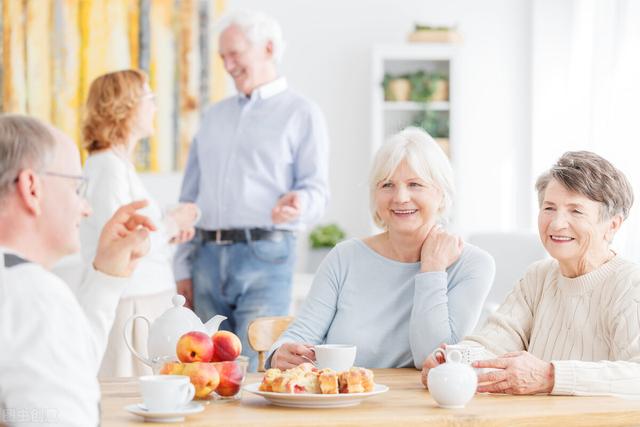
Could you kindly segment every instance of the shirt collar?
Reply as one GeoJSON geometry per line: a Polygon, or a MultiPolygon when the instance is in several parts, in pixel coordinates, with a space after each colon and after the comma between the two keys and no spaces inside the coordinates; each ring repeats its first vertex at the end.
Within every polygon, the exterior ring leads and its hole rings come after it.
{"type": "Polygon", "coordinates": [[[241,98],[261,99],[265,100],[280,93],[284,91],[288,88],[288,85],[285,77],[279,77],[279,78],[258,87],[252,92],[250,97],[245,96],[244,94],[240,94],[241,98]]]}
{"type": "Polygon", "coordinates": [[[26,257],[17,251],[11,248],[3,246],[0,246],[0,266],[5,265],[3,266],[7,267],[4,259],[5,255],[14,258],[18,258],[24,260],[25,262],[29,262],[26,257]]]}

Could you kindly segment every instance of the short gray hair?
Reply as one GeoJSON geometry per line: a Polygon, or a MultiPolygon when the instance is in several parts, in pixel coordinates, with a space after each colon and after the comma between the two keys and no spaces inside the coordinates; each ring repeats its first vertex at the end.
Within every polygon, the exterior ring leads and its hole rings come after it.
{"type": "Polygon", "coordinates": [[[535,183],[540,207],[543,201],[546,188],[552,179],[557,181],[568,190],[583,195],[592,200],[602,204],[601,215],[601,220],[607,220],[619,214],[626,219],[633,204],[634,198],[632,187],[624,174],[612,165],[609,161],[594,153],[587,151],[565,152],[551,169],[541,175],[535,183]]]}
{"type": "Polygon", "coordinates": [[[378,184],[391,176],[402,161],[406,160],[415,173],[423,180],[439,188],[443,194],[443,201],[438,212],[439,220],[444,221],[448,215],[452,205],[455,189],[452,167],[447,156],[431,136],[421,128],[409,127],[390,137],[376,154],[371,171],[369,183],[370,191],[370,208],[375,224],[383,229],[385,226],[376,210],[375,195],[378,184]]]}
{"type": "Polygon", "coordinates": [[[35,118],[23,115],[13,114],[1,114],[0,119],[0,199],[4,198],[11,190],[15,180],[23,169],[30,168],[37,170],[43,170],[52,159],[54,154],[56,139],[46,124],[35,118]]]}
{"type": "Polygon", "coordinates": [[[280,63],[285,49],[285,42],[283,38],[282,29],[276,20],[262,12],[245,10],[231,12],[223,17],[217,27],[220,34],[229,27],[235,25],[241,30],[253,45],[263,45],[271,40],[273,47],[273,57],[276,64],[280,63]]]}

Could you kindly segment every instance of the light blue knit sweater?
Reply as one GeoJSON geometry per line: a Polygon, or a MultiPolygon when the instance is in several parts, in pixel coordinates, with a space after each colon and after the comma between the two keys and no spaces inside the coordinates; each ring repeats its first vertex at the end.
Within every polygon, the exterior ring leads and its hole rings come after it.
{"type": "Polygon", "coordinates": [[[327,256],[319,268],[310,291],[295,321],[272,347],[268,356],[268,364],[274,351],[285,342],[352,344],[357,346],[356,366],[374,368],[411,367],[421,368],[423,361],[440,343],[455,343],[473,330],[479,317],[483,303],[492,285],[495,269],[493,258],[488,253],[467,243],[459,259],[444,272],[420,272],[420,263],[404,263],[385,258],[358,239],[351,239],[337,245],[327,256]]]}

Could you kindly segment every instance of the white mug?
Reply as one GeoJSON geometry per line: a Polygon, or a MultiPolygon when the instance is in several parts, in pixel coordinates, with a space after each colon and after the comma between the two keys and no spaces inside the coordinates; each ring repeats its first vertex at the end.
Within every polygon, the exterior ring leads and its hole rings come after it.
{"type": "Polygon", "coordinates": [[[354,364],[356,356],[356,345],[331,344],[315,345],[314,350],[316,358],[316,364],[319,369],[331,368],[336,371],[344,371],[350,369],[354,364]]]}
{"type": "MultiPolygon", "coordinates": [[[[476,361],[483,360],[486,358],[485,347],[479,344],[455,344],[451,345],[446,345],[446,349],[438,348],[432,353],[435,357],[438,353],[444,357],[445,361],[449,361],[453,353],[456,352],[460,354],[460,360],[454,360],[469,365],[476,361]]],[[[483,374],[497,370],[498,369],[486,368],[474,368],[477,374],[483,374]]]]}
{"type": "Polygon", "coordinates": [[[177,410],[183,407],[193,399],[195,394],[195,389],[188,376],[176,375],[149,375],[139,377],[140,389],[144,404],[147,410],[151,412],[169,412],[177,410]]]}

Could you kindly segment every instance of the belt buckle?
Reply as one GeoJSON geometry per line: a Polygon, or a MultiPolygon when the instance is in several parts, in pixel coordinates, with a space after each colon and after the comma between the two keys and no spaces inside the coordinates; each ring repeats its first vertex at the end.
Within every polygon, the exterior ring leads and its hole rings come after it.
{"type": "Polygon", "coordinates": [[[221,230],[219,229],[218,228],[215,232],[215,243],[218,245],[226,245],[231,244],[234,242],[231,240],[222,240],[221,237],[221,230]]]}

